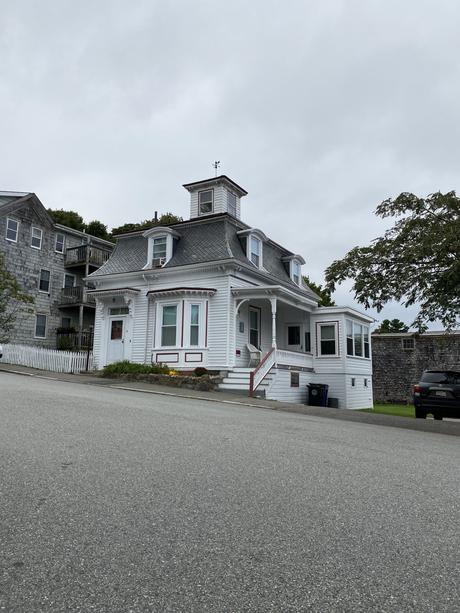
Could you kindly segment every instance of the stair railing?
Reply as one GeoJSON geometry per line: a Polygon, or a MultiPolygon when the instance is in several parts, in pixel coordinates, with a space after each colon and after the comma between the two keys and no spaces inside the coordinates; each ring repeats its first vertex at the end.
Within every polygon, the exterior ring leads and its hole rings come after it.
{"type": "Polygon", "coordinates": [[[276,351],[274,347],[271,350],[267,352],[261,361],[255,369],[250,373],[250,377],[249,396],[253,397],[255,391],[271,369],[275,366],[276,360],[276,351]]]}

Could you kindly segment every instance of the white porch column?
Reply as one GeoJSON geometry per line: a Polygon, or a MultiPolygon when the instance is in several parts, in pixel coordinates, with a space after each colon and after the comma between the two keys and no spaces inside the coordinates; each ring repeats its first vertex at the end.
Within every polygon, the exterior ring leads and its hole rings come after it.
{"type": "Polygon", "coordinates": [[[272,317],[272,346],[275,350],[277,347],[277,339],[276,324],[277,302],[277,298],[270,298],[272,317]]]}

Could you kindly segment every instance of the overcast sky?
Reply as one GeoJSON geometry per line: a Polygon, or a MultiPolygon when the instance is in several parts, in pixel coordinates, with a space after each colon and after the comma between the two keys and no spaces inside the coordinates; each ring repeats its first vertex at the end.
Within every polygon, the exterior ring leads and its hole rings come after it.
{"type": "MultiPolygon", "coordinates": [[[[459,188],[460,2],[445,0],[278,0],[162,0],[97,0],[2,0],[0,23],[0,189],[35,192],[47,207],[77,210],[87,221],[98,218],[110,227],[153,217],[155,210],[188,217],[188,195],[181,184],[213,176],[212,161],[221,160],[221,170],[250,192],[241,206],[243,220],[262,229],[269,237],[306,258],[305,273],[322,283],[324,269],[354,246],[367,243],[387,227],[372,214],[382,200],[408,190],[420,195],[459,188]]],[[[377,317],[398,317],[409,322],[413,313],[393,304],[377,317]]],[[[352,296],[345,286],[334,295],[339,304],[351,304],[352,296]]]]}

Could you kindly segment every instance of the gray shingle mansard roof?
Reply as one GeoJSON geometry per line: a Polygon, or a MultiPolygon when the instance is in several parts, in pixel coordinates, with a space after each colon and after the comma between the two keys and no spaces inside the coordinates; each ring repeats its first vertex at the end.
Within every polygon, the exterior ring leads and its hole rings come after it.
{"type": "MultiPolygon", "coordinates": [[[[239,230],[248,229],[249,226],[225,213],[204,218],[200,218],[169,225],[181,236],[175,243],[174,254],[164,267],[166,269],[180,266],[233,259],[248,265],[249,261],[244,252],[242,244],[237,234],[239,230]]],[[[147,262],[147,250],[148,240],[142,236],[142,231],[118,236],[117,244],[113,253],[107,262],[90,276],[94,278],[112,274],[134,272],[142,270],[147,262]]],[[[273,279],[274,284],[279,284],[314,300],[319,298],[309,287],[300,288],[292,282],[281,259],[285,256],[293,255],[291,252],[270,241],[263,245],[263,266],[273,279]]]]}

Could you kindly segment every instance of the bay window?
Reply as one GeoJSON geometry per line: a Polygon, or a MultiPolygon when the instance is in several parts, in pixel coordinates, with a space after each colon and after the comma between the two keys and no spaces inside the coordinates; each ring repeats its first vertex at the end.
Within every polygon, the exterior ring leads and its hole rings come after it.
{"type": "Polygon", "coordinates": [[[370,350],[369,327],[351,320],[346,320],[346,334],[347,356],[370,358],[370,350]]]}

